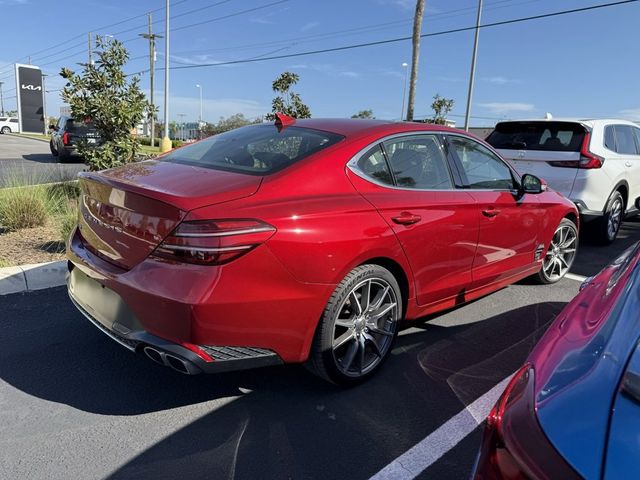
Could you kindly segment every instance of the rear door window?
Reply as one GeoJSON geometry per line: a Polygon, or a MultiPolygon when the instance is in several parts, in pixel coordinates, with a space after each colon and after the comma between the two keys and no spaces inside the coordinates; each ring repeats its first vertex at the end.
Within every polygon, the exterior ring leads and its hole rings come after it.
{"type": "Polygon", "coordinates": [[[185,146],[159,158],[158,160],[201,167],[257,175],[271,174],[326,148],[345,138],[339,134],[299,127],[290,127],[280,130],[272,124],[243,127],[213,136],[189,146],[185,146]]]}
{"type": "Polygon", "coordinates": [[[635,155],[639,153],[637,149],[633,131],[631,126],[625,125],[615,125],[615,132],[617,149],[617,153],[624,154],[635,155]]]}
{"type": "Polygon", "coordinates": [[[497,123],[495,130],[487,137],[487,142],[495,148],[500,149],[507,149],[576,152],[580,151],[584,137],[585,129],[581,124],[570,122],[507,122],[497,123]]]}
{"type": "Polygon", "coordinates": [[[431,190],[449,189],[453,188],[452,182],[444,153],[437,138],[432,135],[417,135],[413,136],[402,137],[384,142],[384,147],[392,169],[394,178],[398,187],[431,190]]]}

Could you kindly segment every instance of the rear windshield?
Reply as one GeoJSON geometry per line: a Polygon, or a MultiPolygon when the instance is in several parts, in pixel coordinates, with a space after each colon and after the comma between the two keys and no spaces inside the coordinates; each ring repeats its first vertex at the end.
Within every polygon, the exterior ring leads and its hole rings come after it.
{"type": "Polygon", "coordinates": [[[91,122],[77,122],[72,119],[68,119],[64,130],[80,135],[97,131],[91,122]]]}
{"type": "Polygon", "coordinates": [[[576,152],[580,151],[584,137],[585,129],[582,125],[570,122],[546,122],[509,122],[497,123],[495,130],[488,136],[486,141],[496,149],[519,149],[549,151],[559,151],[576,152]]]}
{"type": "Polygon", "coordinates": [[[322,131],[296,127],[289,127],[279,131],[273,124],[265,125],[248,126],[210,137],[200,142],[180,148],[160,158],[158,160],[208,168],[257,175],[267,175],[283,169],[304,158],[336,143],[344,138],[340,135],[322,131]]]}

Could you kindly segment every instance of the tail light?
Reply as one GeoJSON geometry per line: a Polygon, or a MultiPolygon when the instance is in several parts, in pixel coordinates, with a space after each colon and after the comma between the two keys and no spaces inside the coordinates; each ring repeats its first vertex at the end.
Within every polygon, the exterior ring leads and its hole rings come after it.
{"type": "Polygon", "coordinates": [[[275,227],[259,220],[251,219],[224,219],[222,220],[209,220],[187,221],[183,222],[157,247],[153,254],[154,256],[175,261],[203,265],[221,265],[232,261],[247,253],[270,238],[276,231],[275,227]]]}
{"type": "Polygon", "coordinates": [[[552,166],[568,168],[593,169],[597,169],[602,167],[604,162],[604,158],[589,151],[589,145],[591,136],[590,132],[585,133],[580,153],[580,160],[564,161],[552,161],[546,162],[552,166]]]}
{"type": "Polygon", "coordinates": [[[70,133],[66,132],[62,135],[62,142],[65,146],[69,145],[69,134],[70,133]]]}
{"type": "Polygon", "coordinates": [[[474,480],[505,480],[550,479],[560,478],[570,480],[581,478],[566,462],[555,449],[549,441],[539,425],[535,411],[535,392],[534,369],[531,364],[525,364],[514,376],[488,416],[479,457],[474,476],[474,480]]]}

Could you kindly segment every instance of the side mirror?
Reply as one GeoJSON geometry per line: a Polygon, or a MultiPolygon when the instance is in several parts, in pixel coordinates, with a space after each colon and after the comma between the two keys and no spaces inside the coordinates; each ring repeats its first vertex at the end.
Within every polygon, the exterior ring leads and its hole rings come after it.
{"type": "Polygon", "coordinates": [[[546,182],[531,174],[524,174],[521,180],[523,193],[539,194],[547,190],[547,186],[546,182]]]}
{"type": "Polygon", "coordinates": [[[49,126],[49,130],[57,131],[57,126],[53,124],[50,124],[49,126]]]}

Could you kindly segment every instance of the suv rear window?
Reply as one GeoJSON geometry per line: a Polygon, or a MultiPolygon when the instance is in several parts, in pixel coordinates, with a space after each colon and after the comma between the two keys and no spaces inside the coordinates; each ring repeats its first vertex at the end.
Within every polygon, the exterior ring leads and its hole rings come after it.
{"type": "Polygon", "coordinates": [[[160,158],[158,160],[207,168],[257,175],[267,175],[280,170],[336,143],[345,137],[337,134],[300,127],[289,127],[279,131],[273,124],[265,125],[248,126],[213,136],[191,145],[180,148],[160,158]]]}
{"type": "Polygon", "coordinates": [[[508,122],[498,123],[495,129],[489,136],[486,141],[497,149],[520,149],[546,151],[563,151],[576,152],[580,151],[586,129],[580,124],[569,122],[555,122],[545,121],[543,122],[508,122]]]}

